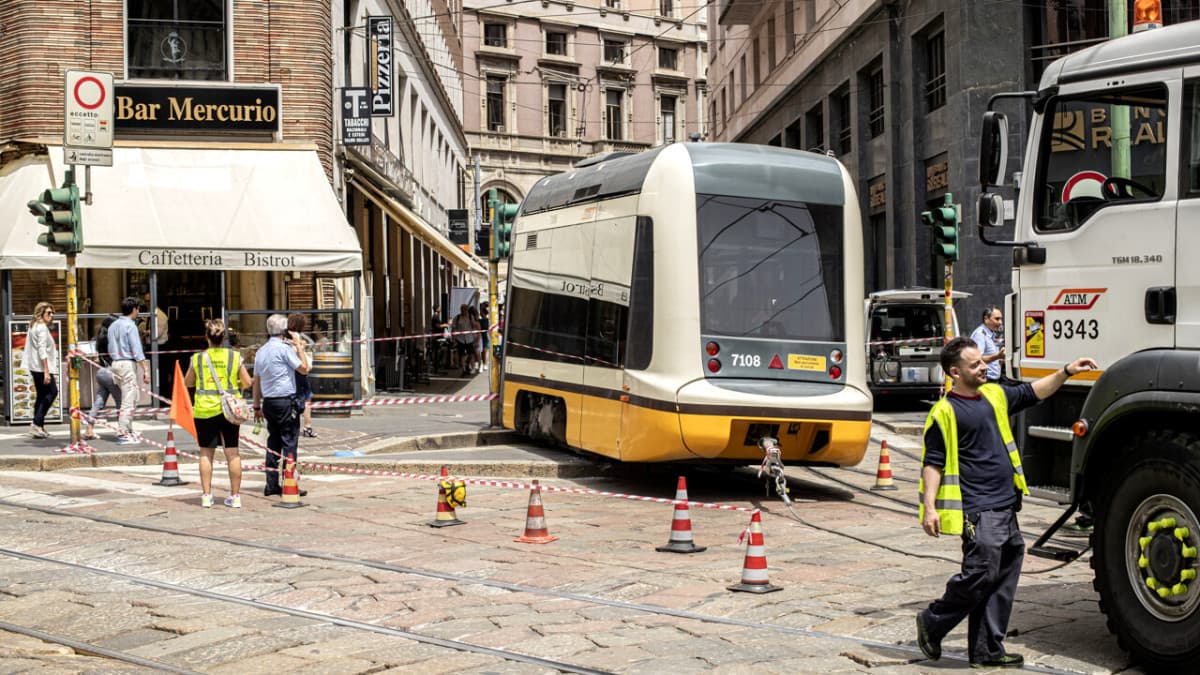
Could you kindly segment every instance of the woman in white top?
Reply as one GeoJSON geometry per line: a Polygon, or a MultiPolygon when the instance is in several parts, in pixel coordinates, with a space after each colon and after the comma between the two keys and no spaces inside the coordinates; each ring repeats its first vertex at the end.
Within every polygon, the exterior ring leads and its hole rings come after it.
{"type": "Polygon", "coordinates": [[[59,352],[48,326],[54,316],[54,307],[48,302],[41,302],[36,305],[27,337],[23,354],[22,367],[30,373],[35,387],[36,399],[33,411],[33,420],[30,433],[35,438],[47,438],[48,435],[44,428],[44,419],[56,400],[58,393],[56,380],[59,370],[59,352]]]}

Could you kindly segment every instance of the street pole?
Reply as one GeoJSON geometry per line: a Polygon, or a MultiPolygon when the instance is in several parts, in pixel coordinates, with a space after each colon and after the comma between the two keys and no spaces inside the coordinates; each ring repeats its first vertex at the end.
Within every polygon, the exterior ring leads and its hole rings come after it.
{"type": "Polygon", "coordinates": [[[66,280],[67,304],[67,336],[69,360],[68,374],[69,404],[72,412],[69,418],[71,444],[76,444],[80,442],[80,414],[79,371],[79,357],[75,355],[78,341],[77,330],[77,296],[76,255],[69,252],[66,256],[67,265],[66,280]]]}
{"type": "MultiPolygon", "coordinates": [[[[948,257],[944,264],[944,339],[943,344],[947,344],[953,337],[953,320],[954,314],[952,297],[953,285],[953,261],[948,257]]],[[[953,386],[952,378],[944,371],[943,394],[949,392],[953,386]]],[[[959,205],[954,204],[956,215],[956,223],[961,222],[961,211],[959,205]]],[[[947,195],[947,203],[949,198],[947,195]]]]}

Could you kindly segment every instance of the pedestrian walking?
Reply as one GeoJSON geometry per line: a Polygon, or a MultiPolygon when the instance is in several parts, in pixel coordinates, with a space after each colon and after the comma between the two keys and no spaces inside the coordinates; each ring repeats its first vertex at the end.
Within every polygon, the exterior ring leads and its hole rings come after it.
{"type": "Polygon", "coordinates": [[[40,302],[34,308],[33,317],[28,330],[22,358],[22,368],[29,372],[35,388],[35,400],[30,434],[33,438],[42,439],[49,438],[44,428],[45,417],[58,397],[57,376],[59,372],[59,351],[48,326],[56,313],[50,302],[40,302]]]}
{"type": "MultiPolygon", "coordinates": [[[[255,354],[253,383],[253,404],[256,422],[265,419],[268,428],[265,496],[282,494],[279,471],[281,457],[290,462],[296,462],[301,410],[304,404],[296,398],[295,373],[307,374],[310,366],[302,338],[297,334],[287,332],[288,318],[281,314],[271,314],[266,323],[269,340],[255,354]]],[[[300,496],[307,495],[307,490],[300,490],[300,496]]]]}
{"type": "Polygon", "coordinates": [[[944,533],[961,535],[963,556],[961,571],[948,581],[943,596],[916,616],[918,645],[927,658],[937,660],[941,654],[941,641],[962,619],[967,617],[969,657],[972,667],[1019,668],[1025,663],[1020,655],[1007,653],[1003,646],[1025,550],[1016,515],[1028,490],[1008,417],[1053,395],[1071,376],[1098,367],[1092,358],[1080,358],[1038,381],[1007,386],[987,382],[987,364],[974,341],[959,336],[942,347],[940,359],[942,368],[954,381],[953,389],[933,406],[926,420],[919,491],[922,497],[919,514],[924,531],[935,538],[944,533]]]}
{"type": "MultiPolygon", "coordinates": [[[[314,395],[307,375],[297,372],[295,376],[296,390],[296,397],[305,403],[302,418],[301,434],[306,437],[313,438],[318,438],[312,426],[312,402],[314,395]]],[[[301,313],[292,313],[288,315],[288,333],[299,335],[304,343],[304,348],[308,356],[308,362],[312,364],[312,354],[314,350],[314,340],[306,334],[308,323],[307,316],[301,313]]]]}
{"type": "Polygon", "coordinates": [[[117,445],[133,444],[138,442],[134,435],[132,423],[133,412],[139,398],[138,371],[140,365],[142,384],[148,385],[150,381],[149,364],[144,353],[136,322],[138,318],[140,301],[134,295],[124,299],[121,304],[122,316],[111,324],[108,331],[109,351],[112,358],[111,368],[114,380],[121,392],[120,412],[118,420],[119,432],[117,445]]]}
{"type": "Polygon", "coordinates": [[[987,382],[999,383],[1001,379],[1003,359],[1006,354],[1002,336],[1003,314],[1001,309],[994,305],[989,305],[983,311],[981,324],[972,332],[971,339],[979,350],[984,362],[987,366],[987,382]]]}
{"type": "Polygon", "coordinates": [[[476,336],[473,332],[477,325],[471,318],[468,304],[461,304],[460,313],[453,318],[451,326],[463,375],[472,374],[474,366],[475,346],[476,336]]]}
{"type": "Polygon", "coordinates": [[[234,392],[251,387],[253,382],[238,352],[234,349],[222,346],[227,336],[224,320],[211,318],[205,322],[205,336],[208,346],[206,350],[192,355],[185,377],[186,387],[194,387],[193,414],[197,440],[201,450],[199,465],[202,491],[201,506],[207,508],[213,506],[212,487],[213,461],[217,446],[223,449],[227,464],[230,482],[230,492],[224,503],[227,507],[242,508],[240,492],[242,473],[239,445],[240,426],[225,418],[221,402],[221,392],[234,392]]]}
{"type": "Polygon", "coordinates": [[[119,316],[110,314],[103,320],[95,338],[95,345],[97,361],[100,365],[95,374],[95,385],[93,403],[89,414],[86,419],[87,426],[86,431],[81,437],[85,440],[95,440],[99,437],[95,432],[94,424],[111,396],[115,407],[119,409],[122,401],[120,388],[117,384],[111,369],[112,359],[109,353],[109,344],[108,331],[119,316]]]}

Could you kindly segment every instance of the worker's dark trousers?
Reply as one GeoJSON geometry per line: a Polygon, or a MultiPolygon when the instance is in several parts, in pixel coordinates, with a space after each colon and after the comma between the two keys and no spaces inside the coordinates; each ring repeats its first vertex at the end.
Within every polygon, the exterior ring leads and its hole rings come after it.
{"type": "Polygon", "coordinates": [[[1006,632],[1024,557],[1024,546],[1014,508],[965,515],[962,570],[948,581],[943,597],[933,602],[922,614],[929,636],[939,643],[964,617],[968,617],[969,658],[973,662],[996,659],[1005,654],[1002,642],[1006,632]]]}

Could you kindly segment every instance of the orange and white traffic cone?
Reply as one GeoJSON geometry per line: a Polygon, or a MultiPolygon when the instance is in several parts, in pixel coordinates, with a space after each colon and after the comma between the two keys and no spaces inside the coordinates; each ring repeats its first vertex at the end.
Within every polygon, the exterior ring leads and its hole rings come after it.
{"type": "Polygon", "coordinates": [[[274,507],[289,508],[298,508],[304,506],[300,499],[300,495],[297,481],[295,475],[295,463],[287,460],[283,475],[281,501],[273,504],[274,507]]]}
{"type": "Polygon", "coordinates": [[[769,584],[765,552],[764,540],[762,532],[760,512],[756,509],[752,514],[751,521],[747,530],[743,535],[749,534],[749,540],[744,562],[741,582],[726,588],[732,591],[749,592],[761,594],[782,590],[780,587],[769,584]]]}
{"type": "Polygon", "coordinates": [[[166,486],[174,486],[185,485],[188,483],[181,480],[179,476],[177,460],[177,454],[175,446],[173,430],[173,424],[168,429],[166,448],[164,452],[163,468],[161,480],[155,483],[155,485],[166,486]]]}
{"type": "Polygon", "coordinates": [[[877,476],[875,484],[871,489],[879,491],[892,490],[898,489],[894,484],[887,444],[885,439],[881,444],[878,463],[877,476]]]}
{"type": "Polygon", "coordinates": [[[704,551],[707,547],[695,546],[693,539],[685,476],[679,476],[678,480],[670,534],[668,543],[654,550],[662,552],[689,553],[696,553],[704,551]]]}
{"type": "MultiPolygon", "coordinates": [[[[435,520],[429,523],[430,526],[439,528],[449,526],[466,524],[457,518],[455,509],[449,502],[445,487],[439,481],[438,492],[437,508],[435,520]]],[[[446,480],[449,476],[447,466],[441,466],[441,477],[446,480]]]]}
{"type": "Polygon", "coordinates": [[[545,544],[557,540],[558,537],[549,535],[545,520],[543,507],[540,496],[541,489],[538,480],[533,480],[527,512],[527,520],[524,534],[513,541],[522,543],[545,544]]]}

